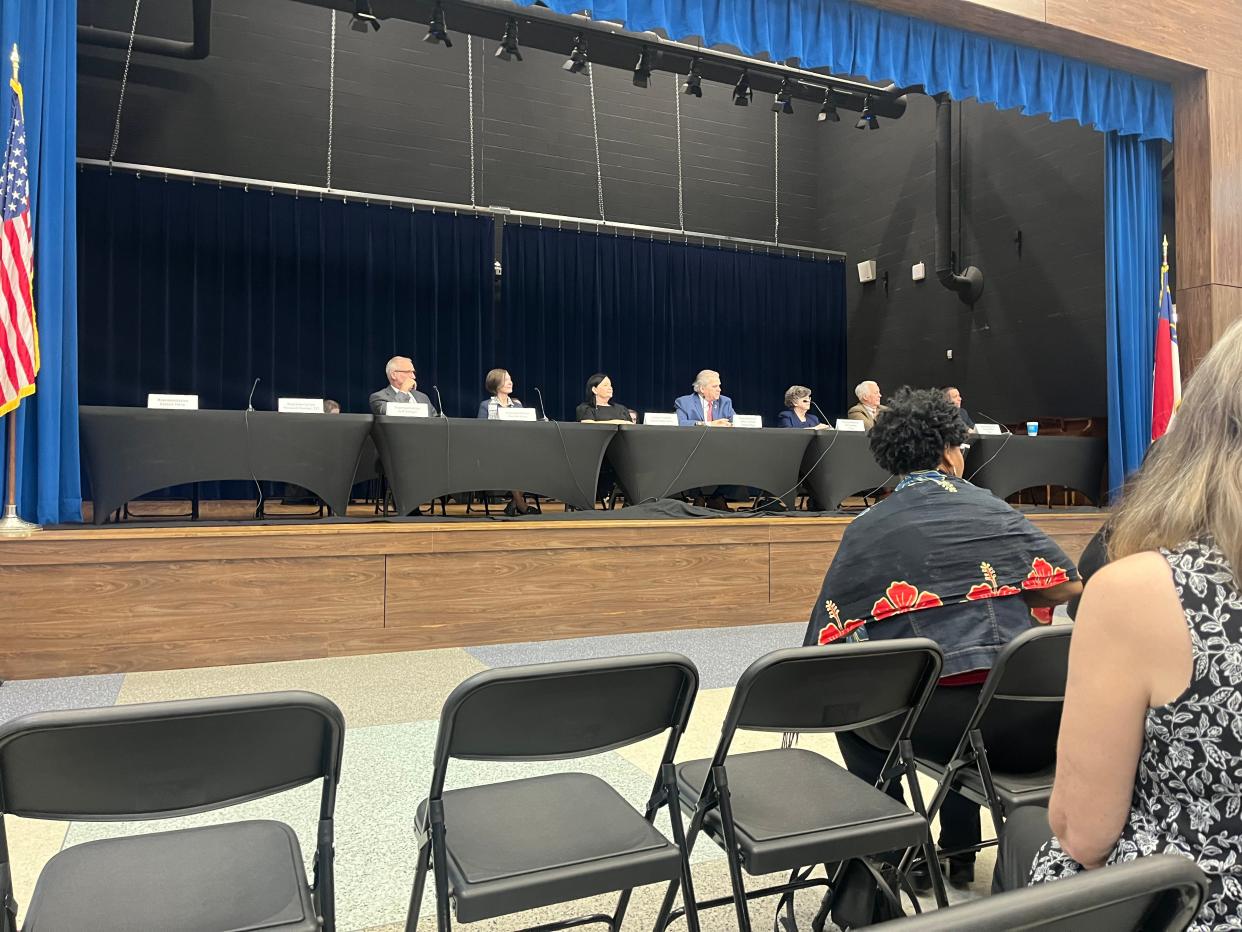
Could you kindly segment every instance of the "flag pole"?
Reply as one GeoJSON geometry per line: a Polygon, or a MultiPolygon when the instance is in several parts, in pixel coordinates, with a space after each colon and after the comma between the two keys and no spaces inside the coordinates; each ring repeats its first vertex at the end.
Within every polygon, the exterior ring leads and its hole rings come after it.
{"type": "MultiPolygon", "coordinates": [[[[18,516],[16,506],[17,446],[16,418],[18,407],[16,404],[5,418],[7,422],[7,465],[6,469],[7,483],[7,496],[3,516],[0,520],[0,537],[27,537],[42,529],[38,524],[25,521],[18,516]]],[[[18,82],[20,56],[15,42],[10,57],[13,79],[18,82]]]]}

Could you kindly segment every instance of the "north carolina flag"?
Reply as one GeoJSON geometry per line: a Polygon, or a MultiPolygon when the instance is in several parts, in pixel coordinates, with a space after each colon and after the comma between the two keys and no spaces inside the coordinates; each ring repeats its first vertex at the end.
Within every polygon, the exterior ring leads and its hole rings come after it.
{"type": "Polygon", "coordinates": [[[1165,434],[1181,399],[1180,361],[1177,341],[1176,318],[1168,285],[1168,266],[1166,257],[1161,269],[1161,290],[1159,302],[1159,312],[1155,343],[1151,439],[1154,441],[1165,434]]]}

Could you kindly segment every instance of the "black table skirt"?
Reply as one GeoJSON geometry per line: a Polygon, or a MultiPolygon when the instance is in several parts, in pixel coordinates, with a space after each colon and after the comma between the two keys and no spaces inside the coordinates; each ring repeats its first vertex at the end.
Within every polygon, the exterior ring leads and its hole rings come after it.
{"type": "Polygon", "coordinates": [[[845,498],[860,493],[875,492],[896,479],[876,463],[870,449],[868,435],[863,432],[839,431],[811,431],[814,435],[802,459],[801,473],[804,487],[821,509],[836,510],[845,498]]]}
{"type": "Polygon", "coordinates": [[[284,481],[306,488],[324,500],[335,515],[344,515],[362,447],[371,429],[371,415],[332,415],[210,410],[189,411],[157,410],[143,408],[82,406],[79,413],[82,448],[93,490],[94,523],[101,525],[116,508],[145,493],[178,484],[218,480],[284,481]]]}
{"type": "Polygon", "coordinates": [[[594,508],[599,473],[606,448],[618,429],[616,425],[445,418],[407,418],[379,416],[374,419],[374,437],[399,515],[409,514],[421,504],[446,494],[478,490],[520,490],[554,498],[582,509],[594,508]]]}
{"type": "Polygon", "coordinates": [[[974,484],[988,489],[1002,499],[1026,488],[1050,485],[1061,486],[1079,491],[1097,505],[1101,502],[1107,447],[1105,437],[1031,436],[1015,435],[980,437],[974,440],[966,461],[965,476],[974,484]]]}

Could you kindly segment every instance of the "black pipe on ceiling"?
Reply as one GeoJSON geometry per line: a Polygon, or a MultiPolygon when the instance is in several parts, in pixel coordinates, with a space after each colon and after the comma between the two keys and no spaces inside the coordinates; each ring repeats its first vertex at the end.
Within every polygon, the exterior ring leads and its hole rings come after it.
{"type": "Polygon", "coordinates": [[[959,273],[955,272],[952,248],[952,103],[948,96],[941,94],[936,97],[936,243],[935,249],[937,278],[944,287],[956,292],[964,304],[973,305],[981,296],[984,285],[984,275],[977,267],[971,266],[959,273]]]}
{"type": "MultiPolygon", "coordinates": [[[[135,51],[188,60],[201,60],[210,56],[212,0],[192,0],[192,39],[188,41],[138,34],[134,35],[133,46],[135,51]]],[[[79,24],[77,28],[77,41],[82,44],[113,48],[128,49],[130,41],[130,33],[124,31],[79,24]]]]}

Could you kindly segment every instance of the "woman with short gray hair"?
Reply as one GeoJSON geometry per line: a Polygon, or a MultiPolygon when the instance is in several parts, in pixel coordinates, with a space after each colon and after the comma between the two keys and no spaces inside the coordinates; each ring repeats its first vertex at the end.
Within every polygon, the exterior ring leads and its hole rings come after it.
{"type": "Polygon", "coordinates": [[[805,386],[793,385],[785,393],[784,400],[786,407],[778,416],[777,427],[792,428],[813,429],[827,427],[827,425],[821,425],[817,416],[810,413],[811,401],[811,390],[805,386]]]}

